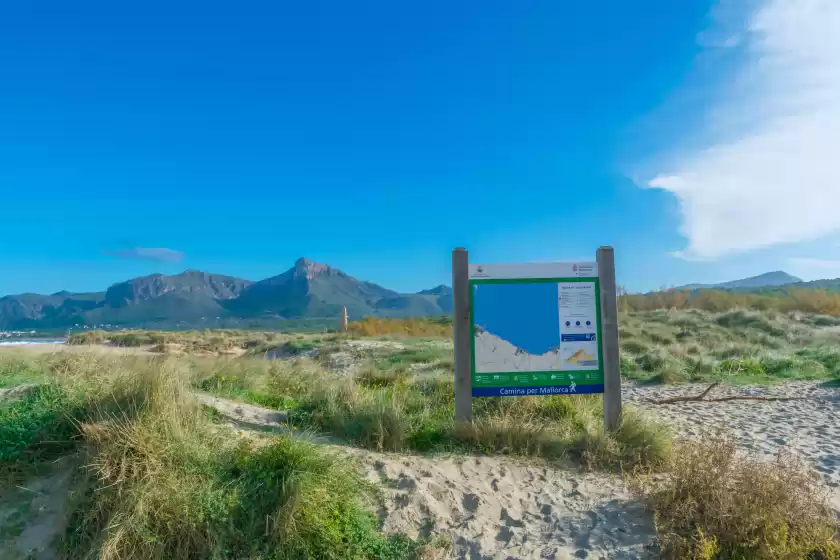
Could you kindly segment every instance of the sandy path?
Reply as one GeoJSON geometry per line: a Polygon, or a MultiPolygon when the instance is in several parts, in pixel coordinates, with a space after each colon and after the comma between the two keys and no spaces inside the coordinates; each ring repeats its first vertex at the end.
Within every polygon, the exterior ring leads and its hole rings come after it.
{"type": "Polygon", "coordinates": [[[588,473],[503,457],[432,457],[383,454],[351,450],[360,460],[367,478],[383,487],[384,502],[381,514],[386,532],[403,532],[413,537],[435,535],[452,542],[451,557],[460,559],[489,560],[545,558],[562,560],[568,558],[621,559],[654,557],[647,549],[653,538],[652,519],[639,502],[631,500],[618,477],[588,473]]]}
{"type": "MultiPolygon", "coordinates": [[[[342,445],[329,445],[335,452],[354,456],[361,466],[363,475],[382,490],[381,518],[385,532],[401,532],[415,538],[436,535],[451,543],[450,558],[475,560],[592,558],[597,559],[628,559],[653,557],[648,548],[654,534],[651,515],[625,491],[622,481],[617,476],[600,473],[583,473],[573,469],[505,457],[434,457],[403,454],[384,454],[342,445]]],[[[199,393],[198,400],[241,425],[282,429],[286,416],[282,413],[199,393]]],[[[327,444],[330,440],[314,437],[315,441],[327,444]]]]}
{"type": "Polygon", "coordinates": [[[202,404],[213,408],[222,415],[234,421],[252,426],[283,430],[287,427],[288,415],[285,411],[276,411],[257,406],[225,399],[202,393],[194,393],[195,398],[202,404]]]}
{"type": "Polygon", "coordinates": [[[711,396],[735,394],[794,397],[803,397],[803,400],[777,401],[688,402],[669,405],[653,405],[644,402],[647,398],[660,399],[683,395],[695,395],[701,393],[708,385],[652,386],[624,386],[624,401],[639,405],[674,426],[678,433],[685,436],[696,436],[706,429],[724,429],[731,433],[742,448],[757,452],[760,456],[773,457],[783,448],[787,448],[807,459],[832,490],[834,507],[840,511],[840,388],[826,386],[819,382],[793,382],[771,387],[718,387],[711,396]]]}

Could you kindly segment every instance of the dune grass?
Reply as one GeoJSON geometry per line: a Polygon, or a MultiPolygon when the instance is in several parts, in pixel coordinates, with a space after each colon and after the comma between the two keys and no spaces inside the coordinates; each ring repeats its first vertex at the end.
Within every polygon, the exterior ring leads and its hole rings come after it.
{"type": "Polygon", "coordinates": [[[700,560],[723,559],[784,559],[791,558],[840,559],[840,542],[837,537],[840,524],[827,502],[827,491],[802,461],[790,454],[782,453],[773,461],[765,461],[751,455],[739,454],[733,441],[721,435],[707,434],[701,440],[679,442],[659,473],[641,472],[630,478],[632,489],[649,504],[654,513],[663,557],[670,558],[700,560]]]}
{"type": "MultiPolygon", "coordinates": [[[[765,384],[793,380],[830,380],[840,377],[840,330],[836,329],[838,318],[821,315],[737,309],[715,312],[688,309],[621,313],[622,374],[624,378],[648,383],[721,382],[733,384],[765,384]]],[[[323,350],[326,355],[349,339],[389,338],[407,346],[404,350],[360,357],[374,361],[380,370],[393,366],[411,367],[432,362],[441,371],[451,370],[451,347],[444,345],[451,337],[451,320],[447,318],[425,318],[403,319],[367,318],[350,324],[347,333],[303,335],[227,330],[170,332],[156,331],[86,332],[72,335],[68,342],[72,344],[109,344],[117,346],[144,346],[157,353],[199,355],[244,354],[262,358],[268,353],[290,357],[323,350]],[[418,344],[418,339],[437,340],[438,346],[418,344]]]]}
{"type": "Polygon", "coordinates": [[[765,384],[796,380],[828,380],[840,377],[840,333],[824,326],[819,316],[798,315],[739,310],[716,313],[693,310],[689,311],[661,311],[629,314],[623,317],[621,326],[622,374],[623,378],[652,383],[710,382],[717,381],[733,384],[765,384]]]}
{"type": "MultiPolygon", "coordinates": [[[[339,437],[361,447],[380,451],[403,452],[407,451],[509,454],[550,458],[567,458],[596,467],[609,468],[637,464],[654,464],[663,460],[669,451],[670,435],[664,427],[631,410],[625,416],[621,429],[609,436],[604,435],[601,399],[596,395],[475,399],[474,404],[474,423],[469,429],[457,428],[454,423],[454,393],[451,375],[416,375],[406,369],[401,361],[391,364],[386,360],[369,362],[354,376],[339,377],[325,372],[312,360],[273,362],[240,359],[235,361],[195,363],[193,375],[198,388],[218,395],[287,410],[294,425],[339,437]]],[[[417,353],[425,360],[434,356],[417,353]]]]}
{"type": "Polygon", "coordinates": [[[151,330],[105,331],[97,330],[74,333],[68,337],[67,343],[71,345],[84,345],[107,344],[112,346],[130,348],[149,347],[150,351],[157,353],[166,353],[174,351],[190,354],[204,354],[208,355],[223,354],[235,351],[253,351],[258,348],[272,349],[291,339],[293,340],[297,337],[272,332],[213,329],[202,331],[161,331],[151,330]]]}
{"type": "Polygon", "coordinates": [[[352,335],[369,337],[376,336],[423,337],[435,337],[452,338],[452,321],[450,316],[439,317],[396,319],[369,317],[349,323],[348,332],[352,335]]]}
{"type": "MultiPolygon", "coordinates": [[[[371,513],[375,493],[347,464],[347,458],[339,458],[322,447],[285,436],[274,437],[258,445],[233,437],[214,423],[188,395],[186,364],[170,359],[113,358],[88,354],[65,353],[34,358],[47,375],[47,382],[24,397],[0,406],[0,480],[9,483],[30,476],[56,456],[78,455],[84,467],[76,473],[71,504],[72,515],[59,549],[65,559],[99,558],[105,560],[190,558],[235,559],[407,559],[420,552],[420,544],[398,535],[387,537],[378,532],[376,519],[371,513]]],[[[0,377],[4,377],[4,363],[0,360],[0,377]]]]}

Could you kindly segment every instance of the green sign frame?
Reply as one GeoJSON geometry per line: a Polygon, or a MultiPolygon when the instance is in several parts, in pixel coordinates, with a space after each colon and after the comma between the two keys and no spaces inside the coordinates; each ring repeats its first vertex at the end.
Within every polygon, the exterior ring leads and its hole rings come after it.
{"type": "Polygon", "coordinates": [[[562,394],[591,394],[604,392],[604,364],[600,291],[600,277],[556,277],[554,278],[474,278],[469,281],[470,368],[472,391],[472,397],[545,395],[562,394]],[[535,283],[587,283],[594,284],[595,303],[596,339],[598,362],[598,369],[574,370],[517,371],[506,372],[476,373],[476,331],[474,305],[475,286],[483,284],[533,284],[535,283]]]}

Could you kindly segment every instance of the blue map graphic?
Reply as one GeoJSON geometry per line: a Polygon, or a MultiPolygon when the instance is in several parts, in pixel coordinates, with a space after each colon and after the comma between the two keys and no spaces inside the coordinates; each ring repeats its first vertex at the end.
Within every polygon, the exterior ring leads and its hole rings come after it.
{"type": "Polygon", "coordinates": [[[473,301],[474,321],[475,325],[505,340],[529,353],[539,355],[555,349],[560,345],[559,307],[558,288],[556,283],[473,284],[473,301]]]}

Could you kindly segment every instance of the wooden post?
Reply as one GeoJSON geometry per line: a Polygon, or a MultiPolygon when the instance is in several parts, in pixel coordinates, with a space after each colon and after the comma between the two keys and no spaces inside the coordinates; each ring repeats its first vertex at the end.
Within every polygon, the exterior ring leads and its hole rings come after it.
{"type": "Polygon", "coordinates": [[[456,248],[452,254],[453,311],[454,317],[453,331],[455,390],[455,424],[472,422],[471,352],[472,348],[470,337],[470,294],[468,264],[469,260],[467,250],[463,248],[456,248]]]}
{"type": "Polygon", "coordinates": [[[613,247],[600,247],[597,251],[596,259],[598,270],[600,290],[601,334],[602,340],[604,383],[604,418],[605,428],[609,431],[616,429],[620,422],[622,406],[622,393],[620,369],[620,356],[616,280],[615,275],[614,252],[613,247]]]}
{"type": "Polygon", "coordinates": [[[342,327],[342,331],[347,331],[348,327],[348,315],[346,306],[344,307],[343,307],[341,323],[342,327]]]}

